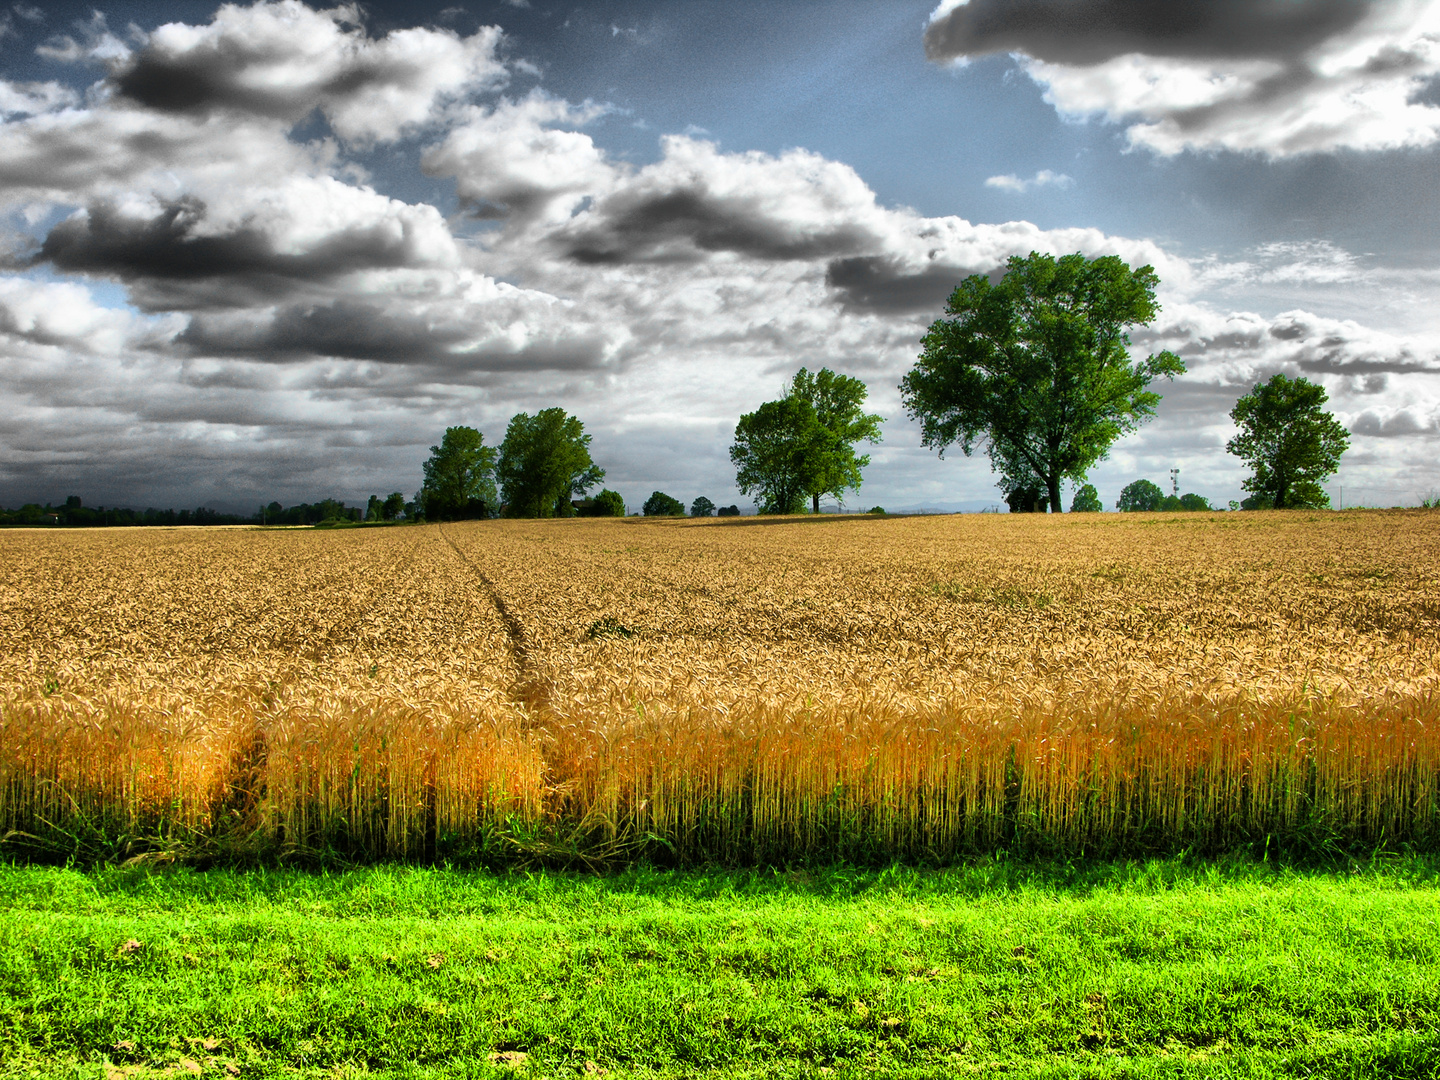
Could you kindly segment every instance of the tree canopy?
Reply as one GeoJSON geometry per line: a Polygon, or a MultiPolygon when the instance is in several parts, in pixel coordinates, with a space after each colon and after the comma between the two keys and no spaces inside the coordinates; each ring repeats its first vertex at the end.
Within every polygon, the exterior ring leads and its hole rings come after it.
{"type": "Polygon", "coordinates": [[[802,368],[794,377],[783,398],[762,404],[755,412],[741,416],[729,454],[737,469],[737,485],[743,494],[756,493],[760,513],[802,513],[806,497],[810,498],[812,511],[818,513],[820,496],[828,494],[840,499],[846,490],[859,490],[869,455],[856,455],[854,444],[860,441],[879,442],[881,417],[862,412],[868,391],[862,380],[823,369],[813,374],[802,368]]]}
{"type": "Polygon", "coordinates": [[[777,400],[764,403],[755,412],[743,415],[737,424],[729,456],[737,468],[736,485],[743,495],[755,493],[758,512],[766,514],[790,514],[803,512],[806,495],[821,481],[822,453],[817,453],[817,443],[828,444],[834,437],[816,421],[814,407],[807,401],[792,394],[777,400]]]}
{"type": "Polygon", "coordinates": [[[809,403],[814,411],[816,423],[829,434],[815,439],[811,452],[817,456],[808,491],[812,501],[812,512],[819,513],[820,495],[829,494],[840,500],[846,490],[858,491],[862,481],[862,471],[870,462],[869,455],[856,455],[855,443],[863,441],[873,443],[882,441],[879,426],[883,418],[875,414],[865,414],[862,409],[869,392],[862,380],[823,368],[813,375],[803,368],[793,378],[790,394],[809,403]]]}
{"type": "Polygon", "coordinates": [[[1101,512],[1103,507],[1095,487],[1087,483],[1077,489],[1072,500],[1070,512],[1101,512]]]}
{"type": "Polygon", "coordinates": [[[678,499],[657,490],[653,492],[643,505],[642,511],[644,516],[683,516],[685,512],[684,506],[678,499]]]}
{"type": "Polygon", "coordinates": [[[1147,479],[1139,479],[1126,486],[1122,491],[1116,505],[1118,510],[1126,512],[1142,512],[1159,510],[1166,497],[1162,489],[1157,485],[1147,479]]]}
{"type": "Polygon", "coordinates": [[[1240,398],[1230,415],[1241,431],[1226,443],[1226,450],[1244,459],[1254,472],[1241,485],[1254,496],[1253,505],[1281,508],[1329,507],[1329,498],[1319,483],[1338,469],[1340,458],[1349,445],[1349,432],[1323,406],[1329,398],[1323,387],[1302,377],[1292,379],[1278,373],[1266,383],[1256,385],[1250,393],[1240,398]]]}
{"type": "Polygon", "coordinates": [[[499,509],[494,480],[497,449],[484,446],[484,435],[473,427],[458,426],[447,428],[439,445],[430,447],[431,456],[423,465],[424,480],[417,499],[426,517],[432,520],[449,520],[490,517],[499,509]]]}
{"type": "Polygon", "coordinates": [[[698,496],[692,503],[689,513],[691,517],[706,517],[714,515],[716,507],[712,500],[705,496],[698,496]]]}
{"type": "Polygon", "coordinates": [[[500,448],[496,471],[507,516],[541,518],[574,515],[571,498],[582,495],[604,478],[605,472],[595,465],[589,453],[590,436],[585,433],[581,422],[557,406],[533,414],[519,413],[512,418],[500,448]]]}
{"type": "Polygon", "coordinates": [[[622,496],[616,491],[609,489],[603,489],[593,499],[588,507],[581,510],[581,516],[606,517],[623,517],[625,513],[625,506],[622,496]]]}
{"type": "Polygon", "coordinates": [[[1011,257],[1002,282],[992,285],[987,275],[971,275],[954,290],[945,306],[948,317],[934,321],[922,342],[923,352],[900,386],[909,417],[922,421],[922,445],[940,450],[958,442],[966,456],[983,443],[1007,493],[1035,485],[1046,490],[1051,511],[1060,512],[1061,479],[1084,482],[1087,470],[1104,457],[1115,440],[1154,415],[1161,396],[1146,389],[1153,378],[1184,373],[1181,358],[1168,351],[1132,363],[1126,328],[1150,323],[1159,311],[1153,292],[1159,280],[1150,265],[1133,270],[1119,257],[1052,256],[1033,252],[1026,258],[1011,257]]]}

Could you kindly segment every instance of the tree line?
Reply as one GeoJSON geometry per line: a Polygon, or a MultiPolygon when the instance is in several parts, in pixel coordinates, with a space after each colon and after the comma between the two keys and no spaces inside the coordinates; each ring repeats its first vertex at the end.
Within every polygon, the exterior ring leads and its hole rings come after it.
{"type": "MultiPolygon", "coordinates": [[[[908,417],[921,423],[921,444],[940,453],[955,445],[966,455],[985,450],[1011,512],[1061,512],[1061,483],[1076,485],[1071,512],[1096,512],[1104,508],[1086,473],[1107,456],[1114,442],[1154,418],[1161,398],[1149,385],[1187,371],[1182,358],[1168,350],[1132,361],[1128,329],[1151,324],[1159,313],[1153,267],[1132,268],[1117,256],[1032,254],[1010,258],[1001,281],[979,273],[962,281],[922,340],[922,352],[899,386],[908,417]]],[[[860,379],[824,368],[813,374],[802,367],[781,397],[739,417],[730,452],[738,488],[764,514],[819,513],[820,498],[859,490],[870,455],[856,452],[857,443],[879,443],[881,417],[863,411],[868,389],[860,379]]],[[[498,451],[485,449],[479,431],[451,427],[425,467],[425,486],[415,500],[428,517],[503,514],[530,517],[625,513],[619,494],[604,489],[593,501],[583,494],[605,476],[591,461],[582,424],[559,408],[515,417],[498,451]]],[[[1225,447],[1250,465],[1243,509],[1329,506],[1321,481],[1336,471],[1350,435],[1324,407],[1328,397],[1320,385],[1278,374],[1240,398],[1230,415],[1239,430],[1225,447]]],[[[1169,495],[1143,478],[1125,487],[1116,505],[1123,510],[1213,510],[1208,500],[1195,493],[1169,495]]],[[[643,506],[646,515],[684,514],[682,502],[657,490],[643,506]]],[[[691,506],[691,515],[708,514],[714,505],[703,496],[691,506]]]]}
{"type": "MultiPolygon", "coordinates": [[[[593,463],[582,422],[557,407],[513,417],[499,447],[485,447],[483,434],[472,427],[449,427],[423,466],[424,481],[414,503],[429,521],[500,516],[516,517],[623,516],[627,509],[619,493],[604,488],[592,499],[586,493],[604,479],[605,472],[593,463]]],[[[785,514],[818,511],[821,495],[843,496],[845,490],[858,490],[869,456],[855,453],[857,441],[879,442],[881,417],[863,412],[867,389],[862,380],[823,369],[814,374],[802,368],[794,377],[785,396],[741,417],[730,453],[741,494],[756,494],[759,512],[785,514]]],[[[685,504],[667,493],[655,490],[641,508],[644,516],[685,516],[685,504]]],[[[699,496],[690,504],[689,516],[739,516],[739,506],[717,507],[707,496],[699,496]]]]}
{"type": "MultiPolygon", "coordinates": [[[[59,505],[29,503],[14,509],[0,508],[0,527],[142,527],[266,525],[278,526],[355,524],[380,518],[357,506],[347,506],[345,502],[327,498],[315,503],[302,503],[286,507],[277,501],[261,507],[251,514],[226,513],[202,506],[194,509],[143,509],[84,505],[79,496],[70,495],[59,505]]],[[[402,510],[387,521],[404,516],[405,501],[401,495],[402,510]]]]}
{"type": "MultiPolygon", "coordinates": [[[[1154,294],[1159,279],[1150,265],[1133,270],[1118,256],[1011,256],[1001,281],[976,273],[959,284],[922,340],[922,352],[899,386],[908,417],[920,423],[922,445],[940,454],[957,445],[966,456],[984,449],[1011,512],[1061,512],[1061,482],[1076,485],[1071,512],[1098,512],[1103,506],[1087,475],[1117,440],[1155,417],[1160,397],[1149,384],[1186,372],[1184,361],[1169,350],[1132,362],[1128,329],[1151,324],[1160,310],[1154,294]]],[[[448,427],[424,464],[421,489],[408,502],[400,492],[371,496],[365,509],[330,500],[287,508],[273,502],[248,518],[206,510],[141,512],[83,508],[73,495],[62,508],[32,505],[0,513],[0,524],[324,524],[514,517],[622,516],[628,511],[622,497],[610,488],[588,495],[607,475],[593,460],[583,423],[560,407],[514,415],[499,446],[487,446],[483,433],[469,426],[448,427]]],[[[819,513],[821,496],[843,500],[847,492],[858,492],[871,457],[856,451],[859,443],[879,443],[881,417],[864,411],[868,388],[861,379],[823,368],[814,374],[801,367],[781,397],[739,417],[729,454],[740,493],[753,496],[761,514],[819,513]]],[[[1330,502],[1320,483],[1337,470],[1350,434],[1327,410],[1324,387],[1278,373],[1240,398],[1230,414],[1239,431],[1225,446],[1250,466],[1242,509],[1326,507],[1330,502]]],[[[1199,494],[1169,495],[1143,478],[1125,487],[1116,505],[1119,510],[1205,510],[1212,506],[1199,494]]],[[[684,503],[658,490],[642,506],[645,516],[684,515],[684,503]]],[[[689,507],[690,516],[739,515],[738,506],[720,508],[701,495],[689,507]]]]}

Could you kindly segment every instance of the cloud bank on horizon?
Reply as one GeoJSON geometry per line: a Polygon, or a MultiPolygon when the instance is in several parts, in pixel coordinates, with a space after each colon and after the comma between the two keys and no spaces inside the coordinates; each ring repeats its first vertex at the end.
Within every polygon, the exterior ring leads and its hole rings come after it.
{"type": "MultiPolygon", "coordinates": [[[[585,420],[610,485],[638,504],[652,488],[735,501],[726,452],[737,416],[770,398],[799,366],[828,366],[864,377],[888,426],[860,499],[895,506],[996,501],[987,467],[940,468],[902,416],[895,386],[955,284],[1032,251],[1114,254],[1155,267],[1163,282],[1163,318],[1134,339],[1138,350],[1175,349],[1191,372],[1167,388],[1161,418],[1112,455],[1117,477],[1182,452],[1197,463],[1186,483],[1218,499],[1239,488],[1240,465],[1222,454],[1234,398],[1276,370],[1320,380],[1357,438],[1350,457],[1373,484],[1422,484],[1440,434],[1440,349],[1424,330],[1377,325],[1369,296],[1425,304],[1440,274],[1397,274],[1326,242],[1258,245],[1243,258],[1188,257],[1165,243],[1080,225],[1044,228],[1023,220],[983,223],[886,204],[852,166],[807,149],[733,150],[698,134],[661,134],[654,159],[641,164],[606,146],[603,129],[625,111],[603,100],[565,100],[497,24],[464,33],[436,22],[374,31],[356,6],[317,10],[295,0],[219,6],[207,22],[114,31],[102,14],[48,34],[35,52],[66,78],[0,81],[0,197],[7,213],[0,306],[0,503],[82,494],[140,505],[208,504],[246,509],[259,500],[413,491],[427,447],[449,423],[473,423],[497,442],[511,413],[559,404],[585,420]],[[452,205],[406,196],[398,175],[453,191],[452,205]],[[1264,313],[1242,304],[1258,288],[1296,302],[1264,313]],[[1337,317],[1338,292],[1363,298],[1337,317]]],[[[1440,109],[1419,99],[1440,68],[1435,4],[1338,0],[1157,5],[1127,0],[973,0],[936,9],[923,33],[924,55],[941,63],[1009,52],[1059,112],[1123,124],[1131,146],[1162,156],[1202,150],[1284,156],[1429,147],[1440,109]]],[[[987,185],[1016,195],[1074,184],[1064,172],[992,176],[987,185]]]]}

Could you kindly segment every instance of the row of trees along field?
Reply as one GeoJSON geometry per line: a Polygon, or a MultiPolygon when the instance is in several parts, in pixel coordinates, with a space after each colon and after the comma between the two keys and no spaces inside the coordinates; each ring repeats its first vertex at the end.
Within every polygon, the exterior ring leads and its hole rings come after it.
{"type": "MultiPolygon", "coordinates": [[[[974,274],[958,285],[922,340],[922,352],[899,386],[908,416],[921,424],[921,442],[940,453],[957,444],[967,456],[984,448],[1012,512],[1061,511],[1061,482],[1076,485],[1071,511],[1099,511],[1103,505],[1086,475],[1118,439],[1154,417],[1161,397],[1149,384],[1186,371],[1182,359],[1169,350],[1132,362],[1128,328],[1149,325],[1158,314],[1153,268],[1131,269],[1120,257],[1032,254],[1011,258],[1001,281],[974,274]]],[[[514,415],[499,447],[486,446],[483,434],[470,426],[449,427],[423,466],[423,485],[411,503],[400,492],[371,497],[365,510],[332,500],[286,508],[275,502],[249,517],[194,511],[90,510],[72,496],[62,508],[33,505],[0,513],[0,524],[303,524],[490,517],[619,516],[627,512],[622,496],[610,489],[585,497],[606,475],[590,456],[590,438],[579,419],[556,407],[514,415]]],[[[760,514],[819,512],[821,498],[859,490],[870,455],[857,453],[856,444],[880,442],[881,417],[864,411],[868,388],[860,379],[823,368],[814,374],[802,367],[782,397],[740,417],[729,452],[740,493],[753,496],[760,514]]],[[[1278,374],[1240,398],[1230,414],[1239,431],[1225,447],[1250,465],[1243,509],[1326,507],[1330,502],[1320,483],[1337,470],[1350,434],[1324,407],[1328,397],[1320,385],[1278,374]]],[[[1121,510],[1211,510],[1208,500],[1193,493],[1168,495],[1147,479],[1127,485],[1116,505],[1121,510]]],[[[643,506],[646,516],[685,514],[681,501],[656,490],[643,506]]],[[[693,516],[739,514],[701,495],[689,507],[693,516]]]]}
{"type": "MultiPolygon", "coordinates": [[[[1128,328],[1149,325],[1158,313],[1155,272],[1147,265],[1133,271],[1120,257],[1032,254],[1010,258],[1002,281],[974,274],[957,287],[921,342],[924,350],[899,387],[909,417],[920,421],[922,444],[940,453],[957,444],[967,456],[983,447],[1012,512],[1061,511],[1061,482],[1076,485],[1071,511],[1100,511],[1103,503],[1086,476],[1117,440],[1154,417],[1161,396],[1149,388],[1152,380],[1186,372],[1182,359],[1169,350],[1132,362],[1128,328]]],[[[497,452],[472,428],[450,428],[425,465],[425,484],[415,501],[428,518],[491,516],[496,510],[522,517],[624,514],[623,500],[612,490],[586,500],[583,494],[605,476],[590,458],[581,422],[554,408],[515,416],[497,452]]],[[[821,498],[859,490],[870,456],[856,452],[857,443],[880,441],[881,416],[864,412],[867,388],[860,379],[823,368],[815,374],[801,368],[782,397],[740,417],[730,451],[738,489],[767,514],[819,513],[821,498]]],[[[1243,509],[1328,507],[1321,482],[1337,469],[1350,435],[1325,408],[1326,391],[1304,379],[1277,374],[1239,399],[1230,415],[1239,429],[1226,448],[1250,464],[1243,509]]],[[[1168,495],[1149,480],[1138,480],[1121,491],[1119,510],[1209,510],[1210,501],[1194,493],[1168,495]]],[[[644,505],[645,515],[685,514],[682,502],[657,490],[644,505]]],[[[691,515],[709,515],[715,505],[703,496],[691,505],[691,515]]]]}
{"type": "MultiPolygon", "coordinates": [[[[86,527],[285,525],[314,525],[328,523],[357,523],[370,518],[359,506],[348,506],[342,501],[327,499],[285,507],[277,501],[261,507],[252,514],[225,513],[203,506],[193,509],[138,509],[83,505],[80,496],[70,495],[59,505],[30,503],[13,510],[0,509],[0,526],[34,527],[39,526],[86,527]]],[[[399,519],[407,509],[402,495],[399,508],[388,520],[399,519]]]]}

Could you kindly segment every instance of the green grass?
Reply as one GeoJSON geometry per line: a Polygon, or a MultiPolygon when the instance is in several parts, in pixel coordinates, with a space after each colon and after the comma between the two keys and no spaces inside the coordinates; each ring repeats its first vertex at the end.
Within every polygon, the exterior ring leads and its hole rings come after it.
{"type": "Polygon", "coordinates": [[[390,867],[327,875],[290,871],[0,868],[0,1077],[182,1076],[397,1077],[644,1076],[1433,1077],[1440,1067],[1440,859],[1421,859],[1315,872],[1243,862],[1020,866],[998,862],[940,871],[672,872],[637,870],[607,878],[559,874],[506,875],[390,867]]]}

